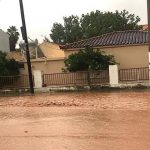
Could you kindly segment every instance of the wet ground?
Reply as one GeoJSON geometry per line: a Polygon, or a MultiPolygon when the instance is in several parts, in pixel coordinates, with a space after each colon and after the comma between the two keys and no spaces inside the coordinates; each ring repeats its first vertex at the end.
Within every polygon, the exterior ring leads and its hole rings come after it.
{"type": "Polygon", "coordinates": [[[150,92],[113,92],[109,93],[105,92],[82,92],[78,93],[65,93],[43,94],[39,94],[35,96],[11,97],[0,97],[0,150],[149,150],[150,146],[150,92]]]}

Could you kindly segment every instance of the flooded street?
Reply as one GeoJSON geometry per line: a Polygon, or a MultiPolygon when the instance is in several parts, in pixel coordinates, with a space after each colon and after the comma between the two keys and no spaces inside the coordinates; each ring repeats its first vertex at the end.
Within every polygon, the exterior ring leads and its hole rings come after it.
{"type": "Polygon", "coordinates": [[[34,96],[6,97],[0,97],[0,150],[149,150],[150,144],[150,92],[110,92],[112,93],[104,92],[81,92],[77,93],[64,93],[42,94],[38,94],[34,96]]]}

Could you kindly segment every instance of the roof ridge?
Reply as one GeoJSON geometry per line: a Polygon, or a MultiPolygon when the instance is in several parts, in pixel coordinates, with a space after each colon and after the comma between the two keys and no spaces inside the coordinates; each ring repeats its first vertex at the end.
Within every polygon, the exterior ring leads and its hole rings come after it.
{"type": "Polygon", "coordinates": [[[92,38],[85,39],[71,43],[65,44],[67,45],[60,46],[61,49],[78,48],[85,47],[85,45],[96,46],[100,46],[100,45],[102,46],[111,45],[113,44],[109,41],[112,40],[110,41],[114,40],[113,45],[130,44],[130,43],[132,44],[141,43],[138,39],[138,37],[139,39],[141,35],[142,37],[141,36],[142,40],[142,44],[143,43],[146,43],[148,39],[147,38],[146,33],[147,35],[148,31],[134,30],[126,30],[122,31],[115,31],[100,35],[101,36],[90,37],[92,38]],[[128,38],[128,42],[126,43],[123,42],[124,38],[128,38]],[[132,36],[138,36],[134,42],[134,39],[135,37],[132,36]],[[119,37],[119,41],[117,40],[116,42],[116,38],[117,38],[118,39],[119,37]],[[115,39],[113,37],[115,36],[116,37],[115,39]],[[121,35],[121,40],[120,38],[121,35]],[[130,39],[129,37],[130,35],[130,39]],[[96,44],[93,44],[94,43],[96,44]]]}
{"type": "Polygon", "coordinates": [[[122,31],[114,31],[107,33],[97,36],[96,36],[89,38],[83,39],[78,41],[65,44],[65,45],[69,45],[77,43],[84,41],[93,39],[105,36],[116,33],[130,32],[149,32],[147,31],[133,30],[126,30],[122,31]]]}

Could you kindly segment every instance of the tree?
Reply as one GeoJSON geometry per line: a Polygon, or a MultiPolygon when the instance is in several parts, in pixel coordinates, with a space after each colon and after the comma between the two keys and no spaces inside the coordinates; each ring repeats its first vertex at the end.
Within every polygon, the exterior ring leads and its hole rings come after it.
{"type": "Polygon", "coordinates": [[[80,25],[80,21],[78,16],[72,16],[74,15],[68,17],[64,17],[64,23],[65,39],[65,43],[70,43],[78,40],[82,38],[82,30],[80,25]]]}
{"type": "Polygon", "coordinates": [[[64,63],[65,63],[66,70],[70,72],[83,71],[99,70],[108,69],[109,65],[117,64],[116,63],[116,62],[113,55],[107,55],[103,52],[98,49],[95,50],[87,46],[84,50],[81,50],[77,53],[72,54],[66,59],[64,63]]]}
{"type": "Polygon", "coordinates": [[[74,42],[82,39],[89,38],[94,36],[98,36],[103,34],[115,31],[134,30],[140,29],[139,28],[138,23],[140,20],[140,18],[139,17],[129,13],[128,11],[124,10],[120,12],[119,11],[113,12],[103,12],[96,10],[98,11],[93,11],[84,15],[83,13],[80,19],[78,16],[73,16],[65,17],[63,18],[64,22],[64,25],[63,25],[59,23],[54,23],[51,32],[50,36],[53,41],[59,44],[64,44],[74,42]]]}
{"type": "Polygon", "coordinates": [[[134,14],[129,14],[129,12],[125,10],[121,11],[122,12],[117,11],[114,13],[110,12],[106,12],[104,13],[99,11],[93,12],[89,13],[91,14],[82,15],[81,22],[81,24],[83,32],[83,38],[89,38],[91,37],[100,35],[115,31],[133,30],[135,30],[139,29],[138,23],[140,20],[141,19],[137,16],[136,18],[134,14]]]}
{"type": "Polygon", "coordinates": [[[50,36],[52,39],[54,43],[59,43],[57,44],[65,43],[63,42],[67,39],[65,39],[65,34],[63,25],[62,25],[58,23],[54,23],[52,28],[50,36]]]}
{"type": "Polygon", "coordinates": [[[54,42],[60,44],[68,43],[76,41],[82,37],[82,34],[80,24],[80,20],[78,16],[72,16],[74,15],[67,17],[65,17],[63,18],[64,22],[64,27],[62,24],[58,23],[54,23],[52,28],[50,36],[53,41],[54,42]]]}
{"type": "Polygon", "coordinates": [[[19,35],[20,35],[16,27],[14,26],[10,26],[8,30],[7,29],[7,33],[8,33],[10,37],[9,37],[10,51],[15,51],[16,50],[16,46],[17,42],[19,39],[19,35]]]}
{"type": "Polygon", "coordinates": [[[18,62],[17,62],[13,59],[8,59],[5,53],[4,53],[0,51],[0,76],[14,76],[19,75],[19,66],[18,62]]]}

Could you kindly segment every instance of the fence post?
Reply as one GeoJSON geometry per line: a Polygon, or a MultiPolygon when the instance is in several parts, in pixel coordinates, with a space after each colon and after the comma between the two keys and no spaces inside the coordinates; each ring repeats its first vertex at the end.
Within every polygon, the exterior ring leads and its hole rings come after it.
{"type": "Polygon", "coordinates": [[[116,65],[110,65],[109,68],[109,78],[110,86],[113,87],[118,86],[119,82],[118,70],[118,66],[116,65]]]}
{"type": "Polygon", "coordinates": [[[88,69],[87,74],[87,79],[88,85],[91,89],[91,80],[90,75],[90,71],[88,69]]]}
{"type": "Polygon", "coordinates": [[[42,88],[42,72],[39,70],[35,70],[33,71],[34,75],[34,78],[35,88],[42,88]]]}

